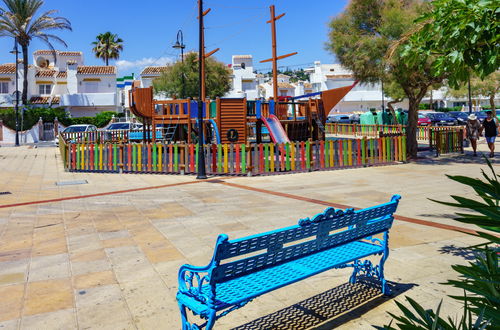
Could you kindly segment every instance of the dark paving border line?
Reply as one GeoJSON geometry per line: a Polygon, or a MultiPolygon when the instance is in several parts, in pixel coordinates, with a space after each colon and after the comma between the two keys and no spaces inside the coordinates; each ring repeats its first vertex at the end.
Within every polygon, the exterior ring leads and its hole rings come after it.
{"type": "Polygon", "coordinates": [[[157,189],[185,185],[200,183],[205,181],[188,181],[190,182],[185,182],[170,184],[137,188],[99,193],[84,195],[63,197],[59,198],[43,200],[34,201],[11,204],[0,205],[0,209],[3,208],[7,208],[30,205],[41,204],[71,200],[79,199],[96,197],[110,195],[125,193],[140,191],[157,189]]]}
{"type": "MultiPolygon", "coordinates": [[[[256,188],[239,184],[231,183],[220,180],[213,180],[212,183],[217,183],[228,186],[252,191],[293,199],[326,206],[343,209],[350,208],[361,209],[347,205],[329,202],[286,193],[278,192],[265,189],[256,188]]],[[[478,233],[474,230],[456,226],[444,224],[418,219],[411,218],[405,216],[395,215],[394,218],[398,220],[421,225],[427,226],[464,233],[471,234],[475,234],[478,233]]]]}

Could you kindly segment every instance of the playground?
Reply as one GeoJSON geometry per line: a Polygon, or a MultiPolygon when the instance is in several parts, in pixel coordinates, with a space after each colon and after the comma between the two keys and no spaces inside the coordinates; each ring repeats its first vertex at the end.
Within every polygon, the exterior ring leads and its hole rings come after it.
{"type": "MultiPolygon", "coordinates": [[[[1,179],[10,194],[0,194],[0,295],[11,297],[0,302],[0,329],[65,328],[179,328],[180,316],[175,296],[177,289],[177,272],[181,264],[205,265],[212,255],[217,235],[223,233],[236,238],[295,224],[299,218],[310,216],[330,206],[337,208],[366,207],[387,201],[393,193],[403,194],[406,201],[399,206],[389,241],[391,254],[386,264],[386,277],[393,287],[396,300],[408,295],[424,303],[425,307],[436,307],[442,297],[453,292],[439,284],[457,275],[448,265],[467,262],[468,252],[459,248],[476,242],[473,238],[456,230],[470,229],[450,219],[451,208],[431,202],[427,198],[447,200],[449,193],[463,187],[445,178],[444,174],[469,175],[485,167],[481,159],[453,155],[394,166],[347,169],[343,171],[302,173],[287,176],[235,177],[215,177],[207,181],[196,180],[191,176],[172,176],[65,172],[60,154],[55,148],[9,148],[1,147],[1,179]]],[[[393,299],[381,297],[379,292],[347,284],[348,270],[339,270],[314,277],[261,297],[238,312],[218,320],[217,329],[277,327],[369,328],[373,324],[380,325],[388,322],[387,311],[398,312],[393,299]]],[[[460,306],[445,297],[442,311],[454,315],[460,306]]],[[[487,147],[480,143],[480,151],[487,147]]]]}

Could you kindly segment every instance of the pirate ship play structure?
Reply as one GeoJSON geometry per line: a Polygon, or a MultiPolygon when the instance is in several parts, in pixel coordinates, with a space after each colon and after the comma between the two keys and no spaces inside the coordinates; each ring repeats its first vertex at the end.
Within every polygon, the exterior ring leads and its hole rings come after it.
{"type": "MultiPolygon", "coordinates": [[[[202,45],[201,66],[201,95],[203,116],[203,128],[204,143],[246,143],[250,141],[262,142],[262,133],[267,132],[273,143],[284,143],[292,141],[325,140],[325,123],[329,112],[355,85],[299,96],[283,101],[270,99],[266,101],[248,101],[244,98],[219,98],[215,100],[206,100],[204,66],[205,58],[215,53],[218,49],[206,54],[202,45]]],[[[129,94],[131,111],[143,121],[144,127],[143,140],[155,142],[159,136],[164,142],[173,142],[184,141],[191,144],[199,136],[197,123],[198,109],[198,102],[190,99],[176,100],[154,100],[153,87],[147,88],[141,88],[135,83],[129,94]],[[162,134],[148,134],[148,132],[158,132],[162,134]]],[[[276,53],[276,21],[285,15],[275,16],[275,6],[270,6],[271,18],[268,22],[271,26],[272,38],[272,58],[260,62],[273,62],[273,75],[272,79],[274,95],[278,95],[277,61],[296,54],[296,52],[280,56],[276,53]]],[[[210,10],[206,10],[202,16],[206,15],[210,10]]],[[[200,40],[204,42],[203,32],[200,40]]]]}

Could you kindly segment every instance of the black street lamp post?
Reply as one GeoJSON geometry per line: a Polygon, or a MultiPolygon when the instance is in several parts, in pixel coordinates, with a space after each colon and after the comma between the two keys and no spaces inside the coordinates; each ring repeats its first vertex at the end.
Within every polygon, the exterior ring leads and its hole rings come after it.
{"type": "Polygon", "coordinates": [[[469,74],[468,81],[468,100],[469,106],[468,104],[469,110],[469,114],[473,113],[472,112],[472,104],[471,91],[471,87],[470,76],[469,74]]]}
{"type": "Polygon", "coordinates": [[[15,54],[15,84],[16,88],[15,92],[16,96],[15,113],[15,127],[16,125],[15,134],[15,146],[19,146],[19,101],[18,80],[18,55],[19,55],[17,38],[13,38],[15,39],[14,47],[12,51],[9,53],[14,54],[15,54]]]}
{"type": "MultiPolygon", "coordinates": [[[[182,30],[178,30],[177,34],[177,38],[176,43],[172,47],[176,49],[180,49],[181,53],[181,62],[184,63],[184,48],[186,47],[183,41],[183,35],[182,30]]],[[[182,89],[181,94],[182,92],[181,98],[185,98],[184,92],[185,90],[185,75],[186,74],[182,73],[182,89]]]]}
{"type": "Polygon", "coordinates": [[[382,112],[384,111],[385,107],[384,92],[384,86],[383,79],[381,79],[381,90],[382,94],[381,92],[382,96],[382,112]]]}
{"type": "Polygon", "coordinates": [[[199,0],[199,56],[198,67],[199,65],[199,87],[198,110],[198,120],[197,118],[198,126],[198,144],[199,148],[198,155],[198,172],[197,179],[207,179],[206,173],[204,151],[203,121],[203,101],[202,94],[204,79],[202,79],[204,74],[203,65],[202,61],[204,61],[204,44],[203,35],[204,31],[203,18],[204,15],[203,10],[203,1],[199,0]]]}

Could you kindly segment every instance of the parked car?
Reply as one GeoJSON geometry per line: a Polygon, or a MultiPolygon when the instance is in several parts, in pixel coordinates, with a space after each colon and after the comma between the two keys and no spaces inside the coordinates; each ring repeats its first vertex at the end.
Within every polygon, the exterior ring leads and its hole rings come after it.
{"type": "Polygon", "coordinates": [[[329,115],[326,122],[329,123],[335,123],[346,124],[350,124],[351,122],[350,116],[345,114],[343,115],[337,114],[335,115],[329,115]]]}
{"type": "Polygon", "coordinates": [[[418,126],[430,126],[432,125],[432,121],[426,116],[422,114],[419,114],[418,117],[418,126]]]}
{"type": "Polygon", "coordinates": [[[476,111],[478,112],[473,112],[473,114],[475,114],[478,120],[482,123],[487,117],[487,115],[485,111],[476,111]]]}
{"type": "Polygon", "coordinates": [[[360,122],[360,118],[359,114],[351,114],[350,116],[349,114],[350,122],[354,124],[359,124],[360,122]]]}
{"type": "MultiPolygon", "coordinates": [[[[97,127],[95,125],[87,124],[80,124],[76,125],[72,125],[65,128],[61,133],[76,133],[93,132],[97,131],[97,127]]],[[[59,143],[59,139],[57,136],[55,139],[55,143],[58,147],[59,143]]],[[[71,139],[71,138],[67,141],[70,142],[76,142],[76,139],[71,139]]]]}
{"type": "Polygon", "coordinates": [[[95,125],[87,124],[80,124],[78,125],[72,125],[65,128],[62,132],[64,133],[68,133],[85,132],[97,131],[97,127],[95,125]]]}
{"type": "Polygon", "coordinates": [[[142,123],[121,122],[120,122],[116,122],[118,123],[113,123],[109,125],[106,129],[107,130],[133,130],[142,129],[143,125],[142,123]]]}
{"type": "Polygon", "coordinates": [[[445,113],[441,112],[431,112],[426,114],[426,115],[431,121],[433,126],[450,126],[457,125],[457,120],[454,118],[445,113]]]}
{"type": "Polygon", "coordinates": [[[465,125],[468,119],[468,112],[454,111],[448,112],[448,114],[456,120],[459,125],[465,125]]]}

